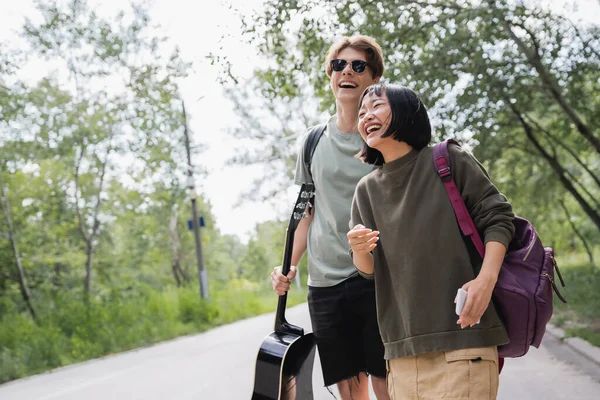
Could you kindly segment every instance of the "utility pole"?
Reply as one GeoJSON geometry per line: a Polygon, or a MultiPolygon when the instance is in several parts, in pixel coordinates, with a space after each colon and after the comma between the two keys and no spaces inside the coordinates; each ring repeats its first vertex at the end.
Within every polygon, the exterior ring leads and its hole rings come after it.
{"type": "Polygon", "coordinates": [[[200,222],[197,209],[197,196],[195,188],[195,183],[193,175],[193,167],[191,159],[190,139],[189,136],[186,111],[184,102],[182,101],[184,124],[184,134],[188,165],[188,175],[187,182],[188,192],[192,207],[192,225],[194,231],[197,265],[201,299],[209,299],[208,286],[208,278],[206,270],[204,266],[203,253],[201,239],[200,222]]]}

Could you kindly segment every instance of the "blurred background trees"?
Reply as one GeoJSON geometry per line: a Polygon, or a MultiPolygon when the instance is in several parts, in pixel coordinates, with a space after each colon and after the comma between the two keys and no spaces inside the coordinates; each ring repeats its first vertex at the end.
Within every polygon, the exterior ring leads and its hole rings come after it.
{"type": "Polygon", "coordinates": [[[258,46],[266,61],[256,68],[247,90],[264,99],[264,106],[253,101],[244,104],[242,94],[231,94],[241,104],[238,108],[248,123],[234,132],[241,137],[259,140],[265,147],[233,161],[272,163],[271,173],[286,181],[291,172],[295,158],[295,141],[305,131],[288,129],[293,123],[305,127],[334,112],[334,103],[322,63],[328,47],[336,37],[361,33],[376,38],[383,50],[387,62],[383,80],[409,86],[420,94],[432,115],[436,140],[452,137],[469,146],[488,169],[497,185],[515,206],[515,212],[533,221],[545,242],[561,251],[598,247],[600,234],[600,24],[570,20],[567,13],[547,3],[500,0],[413,0],[389,0],[365,3],[309,0],[298,2],[269,0],[262,12],[244,18],[247,39],[258,46]],[[245,115],[253,108],[276,107],[283,111],[270,111],[286,118],[279,126],[257,125],[255,115],[245,115]],[[300,105],[308,99],[318,100],[320,114],[314,111],[308,115],[300,105]],[[279,156],[272,160],[274,154],[289,154],[286,169],[279,156]]]}
{"type": "MultiPolygon", "coordinates": [[[[137,1],[106,17],[82,0],[38,1],[35,12],[19,32],[26,46],[0,45],[0,382],[75,362],[185,334],[273,309],[276,303],[267,277],[271,268],[281,262],[287,217],[258,224],[248,243],[219,231],[208,200],[198,197],[199,212],[207,223],[202,232],[204,258],[209,278],[211,302],[199,299],[193,235],[188,229],[190,206],[186,191],[186,163],[180,82],[194,69],[151,21],[148,3],[137,1]],[[35,79],[26,79],[22,72],[36,65],[35,79]]],[[[576,20],[544,3],[498,0],[384,0],[373,2],[267,0],[256,14],[242,16],[245,41],[259,50],[261,63],[243,66],[254,70],[249,82],[235,75],[224,48],[211,59],[223,66],[223,87],[241,121],[231,130],[242,145],[230,162],[243,165],[263,164],[265,175],[257,178],[247,197],[281,203],[281,194],[290,188],[299,140],[308,126],[323,120],[335,109],[322,62],[334,37],[360,33],[375,37],[381,45],[386,58],[385,80],[411,87],[421,95],[432,116],[436,140],[454,136],[475,153],[518,214],[533,222],[546,245],[555,247],[561,264],[571,260],[578,267],[566,270],[568,309],[558,308],[556,322],[572,321],[574,332],[600,344],[600,271],[596,266],[600,245],[600,24],[576,20]]],[[[304,301],[305,291],[294,289],[290,302],[304,301]]],[[[197,168],[194,176],[204,180],[207,171],[197,168]]],[[[304,260],[298,282],[306,283],[304,260]]],[[[195,145],[194,158],[204,150],[195,145]]]]}
{"type": "MultiPolygon", "coordinates": [[[[273,241],[249,248],[234,236],[222,235],[216,227],[210,204],[200,197],[197,204],[206,224],[203,230],[204,259],[215,295],[212,303],[199,299],[193,235],[188,229],[190,203],[186,193],[187,163],[184,143],[182,105],[178,84],[193,68],[167,40],[151,22],[147,3],[137,1],[108,17],[99,15],[86,1],[37,1],[36,14],[27,19],[20,33],[28,45],[17,49],[0,43],[0,303],[0,382],[74,362],[150,343],[270,310],[277,302],[268,285],[268,270],[279,262],[283,248],[268,247],[273,241]],[[37,64],[36,79],[27,79],[21,74],[23,67],[37,64]]],[[[195,177],[202,180],[206,173],[198,167],[195,177]]],[[[193,146],[193,157],[203,150],[193,146]]],[[[280,238],[285,234],[278,224],[280,238]]]]}
{"type": "Polygon", "coordinates": [[[268,0],[256,14],[242,16],[245,35],[249,43],[258,47],[262,59],[248,80],[240,80],[226,57],[214,54],[214,60],[222,64],[228,94],[235,103],[243,123],[231,132],[246,143],[232,162],[244,165],[264,164],[266,177],[257,188],[253,196],[268,198],[285,188],[293,173],[299,140],[306,131],[305,127],[322,121],[335,110],[323,64],[326,52],[334,39],[342,35],[364,34],[376,38],[384,52],[386,64],[383,80],[408,86],[420,94],[432,117],[435,141],[453,137],[470,149],[485,166],[499,189],[512,203],[517,214],[532,221],[545,245],[554,247],[567,284],[563,291],[570,304],[555,304],[553,323],[563,327],[569,336],[578,336],[600,346],[600,270],[596,261],[600,256],[600,71],[600,31],[598,6],[585,1],[441,0],[387,0],[360,2],[311,0],[295,1],[268,0]],[[278,123],[268,119],[264,115],[276,115],[278,123]]]}

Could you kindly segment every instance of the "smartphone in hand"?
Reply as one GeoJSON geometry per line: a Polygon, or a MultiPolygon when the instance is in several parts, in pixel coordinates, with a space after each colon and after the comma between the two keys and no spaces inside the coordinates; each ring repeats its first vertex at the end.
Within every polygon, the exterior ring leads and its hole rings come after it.
{"type": "MultiPolygon", "coordinates": [[[[455,311],[456,315],[460,316],[466,302],[468,294],[469,293],[461,288],[459,288],[457,292],[456,299],[455,311]]],[[[476,324],[480,324],[480,320],[479,319],[476,324]]]]}
{"type": "Polygon", "coordinates": [[[464,290],[460,287],[457,292],[456,299],[455,312],[459,317],[464,307],[467,298],[468,292],[464,290]]]}

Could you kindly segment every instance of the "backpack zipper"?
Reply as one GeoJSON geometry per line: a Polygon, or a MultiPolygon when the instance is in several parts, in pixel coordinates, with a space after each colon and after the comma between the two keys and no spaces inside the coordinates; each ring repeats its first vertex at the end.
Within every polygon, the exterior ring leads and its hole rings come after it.
{"type": "Polygon", "coordinates": [[[554,255],[552,253],[548,253],[548,254],[552,261],[554,269],[556,270],[558,276],[561,283],[562,287],[565,287],[565,284],[559,269],[556,262],[554,255]]]}
{"type": "Polygon", "coordinates": [[[537,235],[535,231],[533,233],[533,239],[530,245],[529,246],[528,250],[523,259],[523,261],[527,261],[526,260],[530,254],[532,250],[536,240],[537,240],[537,235]]]}
{"type": "Polygon", "coordinates": [[[562,302],[564,303],[568,303],[560,293],[557,286],[556,285],[553,278],[549,274],[545,273],[544,273],[540,276],[546,277],[550,282],[554,291],[562,302]]]}

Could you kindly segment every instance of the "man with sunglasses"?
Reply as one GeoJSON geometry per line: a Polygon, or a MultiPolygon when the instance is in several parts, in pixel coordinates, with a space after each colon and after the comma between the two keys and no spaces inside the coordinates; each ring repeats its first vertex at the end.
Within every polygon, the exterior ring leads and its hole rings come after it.
{"type": "Polygon", "coordinates": [[[304,142],[297,159],[295,183],[315,182],[316,204],[309,216],[301,221],[295,232],[291,269],[287,276],[282,275],[280,266],[275,268],[271,275],[274,292],[281,295],[290,289],[290,281],[296,276],[296,266],[304,252],[308,249],[308,301],[313,331],[317,342],[325,386],[337,385],[342,400],[369,400],[368,374],[378,400],[388,400],[384,352],[376,317],[374,281],[365,279],[359,275],[349,254],[347,234],[353,195],[357,182],[374,168],[363,163],[354,156],[361,150],[363,142],[357,128],[359,99],[364,89],[380,80],[384,70],[384,63],[381,48],[372,37],[358,35],[341,38],[332,44],[326,57],[325,67],[336,102],[336,114],[331,117],[313,155],[309,171],[303,157],[304,142]]]}

